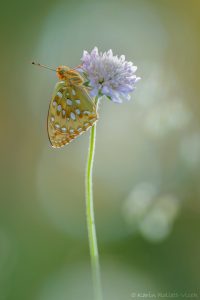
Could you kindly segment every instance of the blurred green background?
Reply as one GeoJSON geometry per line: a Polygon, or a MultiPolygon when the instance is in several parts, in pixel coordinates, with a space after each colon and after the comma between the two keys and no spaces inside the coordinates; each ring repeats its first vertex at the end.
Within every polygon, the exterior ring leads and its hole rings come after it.
{"type": "Polygon", "coordinates": [[[52,300],[77,299],[92,300],[92,293],[88,244],[85,217],[84,176],[89,134],[85,134],[61,150],[52,149],[49,144],[46,129],[46,116],[51,95],[57,79],[54,73],[31,65],[32,60],[55,67],[61,64],[77,66],[84,49],[90,50],[96,45],[103,51],[113,48],[114,53],[123,54],[138,66],[137,75],[143,77],[130,101],[119,106],[104,99],[100,104],[94,175],[95,208],[105,300],[140,299],[139,293],[154,293],[158,299],[160,293],[178,293],[176,299],[199,299],[200,255],[200,241],[199,237],[200,221],[200,100],[199,80],[200,58],[200,2],[193,0],[148,0],[56,1],[48,0],[14,1],[2,2],[0,12],[1,38],[1,159],[0,246],[0,300],[52,300]]]}

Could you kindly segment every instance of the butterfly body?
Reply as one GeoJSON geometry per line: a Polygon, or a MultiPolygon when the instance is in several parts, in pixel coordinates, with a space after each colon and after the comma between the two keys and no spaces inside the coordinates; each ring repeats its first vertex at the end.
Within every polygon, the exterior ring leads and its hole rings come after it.
{"type": "Polygon", "coordinates": [[[50,104],[49,109],[47,121],[48,132],[49,138],[51,144],[53,148],[58,148],[62,147],[67,144],[80,135],[92,126],[94,125],[98,118],[94,101],[90,96],[87,89],[83,84],[85,79],[76,71],[64,66],[62,66],[57,68],[56,72],[60,81],[56,85],[50,104]]]}

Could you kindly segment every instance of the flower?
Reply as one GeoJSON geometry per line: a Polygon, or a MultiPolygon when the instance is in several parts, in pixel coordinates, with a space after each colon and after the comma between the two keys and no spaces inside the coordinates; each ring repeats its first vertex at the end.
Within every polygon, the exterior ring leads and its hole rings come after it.
{"type": "Polygon", "coordinates": [[[126,61],[124,55],[119,56],[114,56],[112,50],[102,53],[101,51],[99,54],[97,46],[89,53],[85,50],[81,59],[82,63],[80,71],[84,74],[87,80],[85,84],[90,88],[90,93],[93,98],[95,96],[100,97],[104,95],[114,102],[121,103],[123,99],[128,100],[130,99],[130,94],[135,88],[135,83],[141,79],[134,74],[137,69],[137,67],[131,62],[126,61]]]}

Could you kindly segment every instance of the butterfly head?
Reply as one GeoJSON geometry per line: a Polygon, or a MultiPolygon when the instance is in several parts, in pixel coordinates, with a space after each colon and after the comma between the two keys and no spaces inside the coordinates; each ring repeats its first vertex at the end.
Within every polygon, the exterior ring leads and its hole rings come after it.
{"type": "Polygon", "coordinates": [[[65,80],[66,78],[67,76],[68,78],[68,73],[67,73],[70,69],[69,67],[65,66],[61,66],[57,67],[56,71],[57,75],[60,80],[65,80]]]}
{"type": "Polygon", "coordinates": [[[65,66],[59,66],[56,70],[57,75],[60,80],[62,80],[66,81],[67,84],[73,84],[78,85],[82,84],[84,80],[83,79],[79,73],[79,72],[74,69],[70,69],[69,67],[65,66]]]}

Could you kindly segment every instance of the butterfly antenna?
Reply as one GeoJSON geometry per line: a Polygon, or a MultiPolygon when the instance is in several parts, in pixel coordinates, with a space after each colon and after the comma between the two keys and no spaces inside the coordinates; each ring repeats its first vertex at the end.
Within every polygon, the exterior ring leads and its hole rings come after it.
{"type": "Polygon", "coordinates": [[[50,67],[43,65],[39,63],[32,62],[33,65],[45,68],[51,70],[51,71],[55,71],[56,73],[56,70],[50,67]]]}

